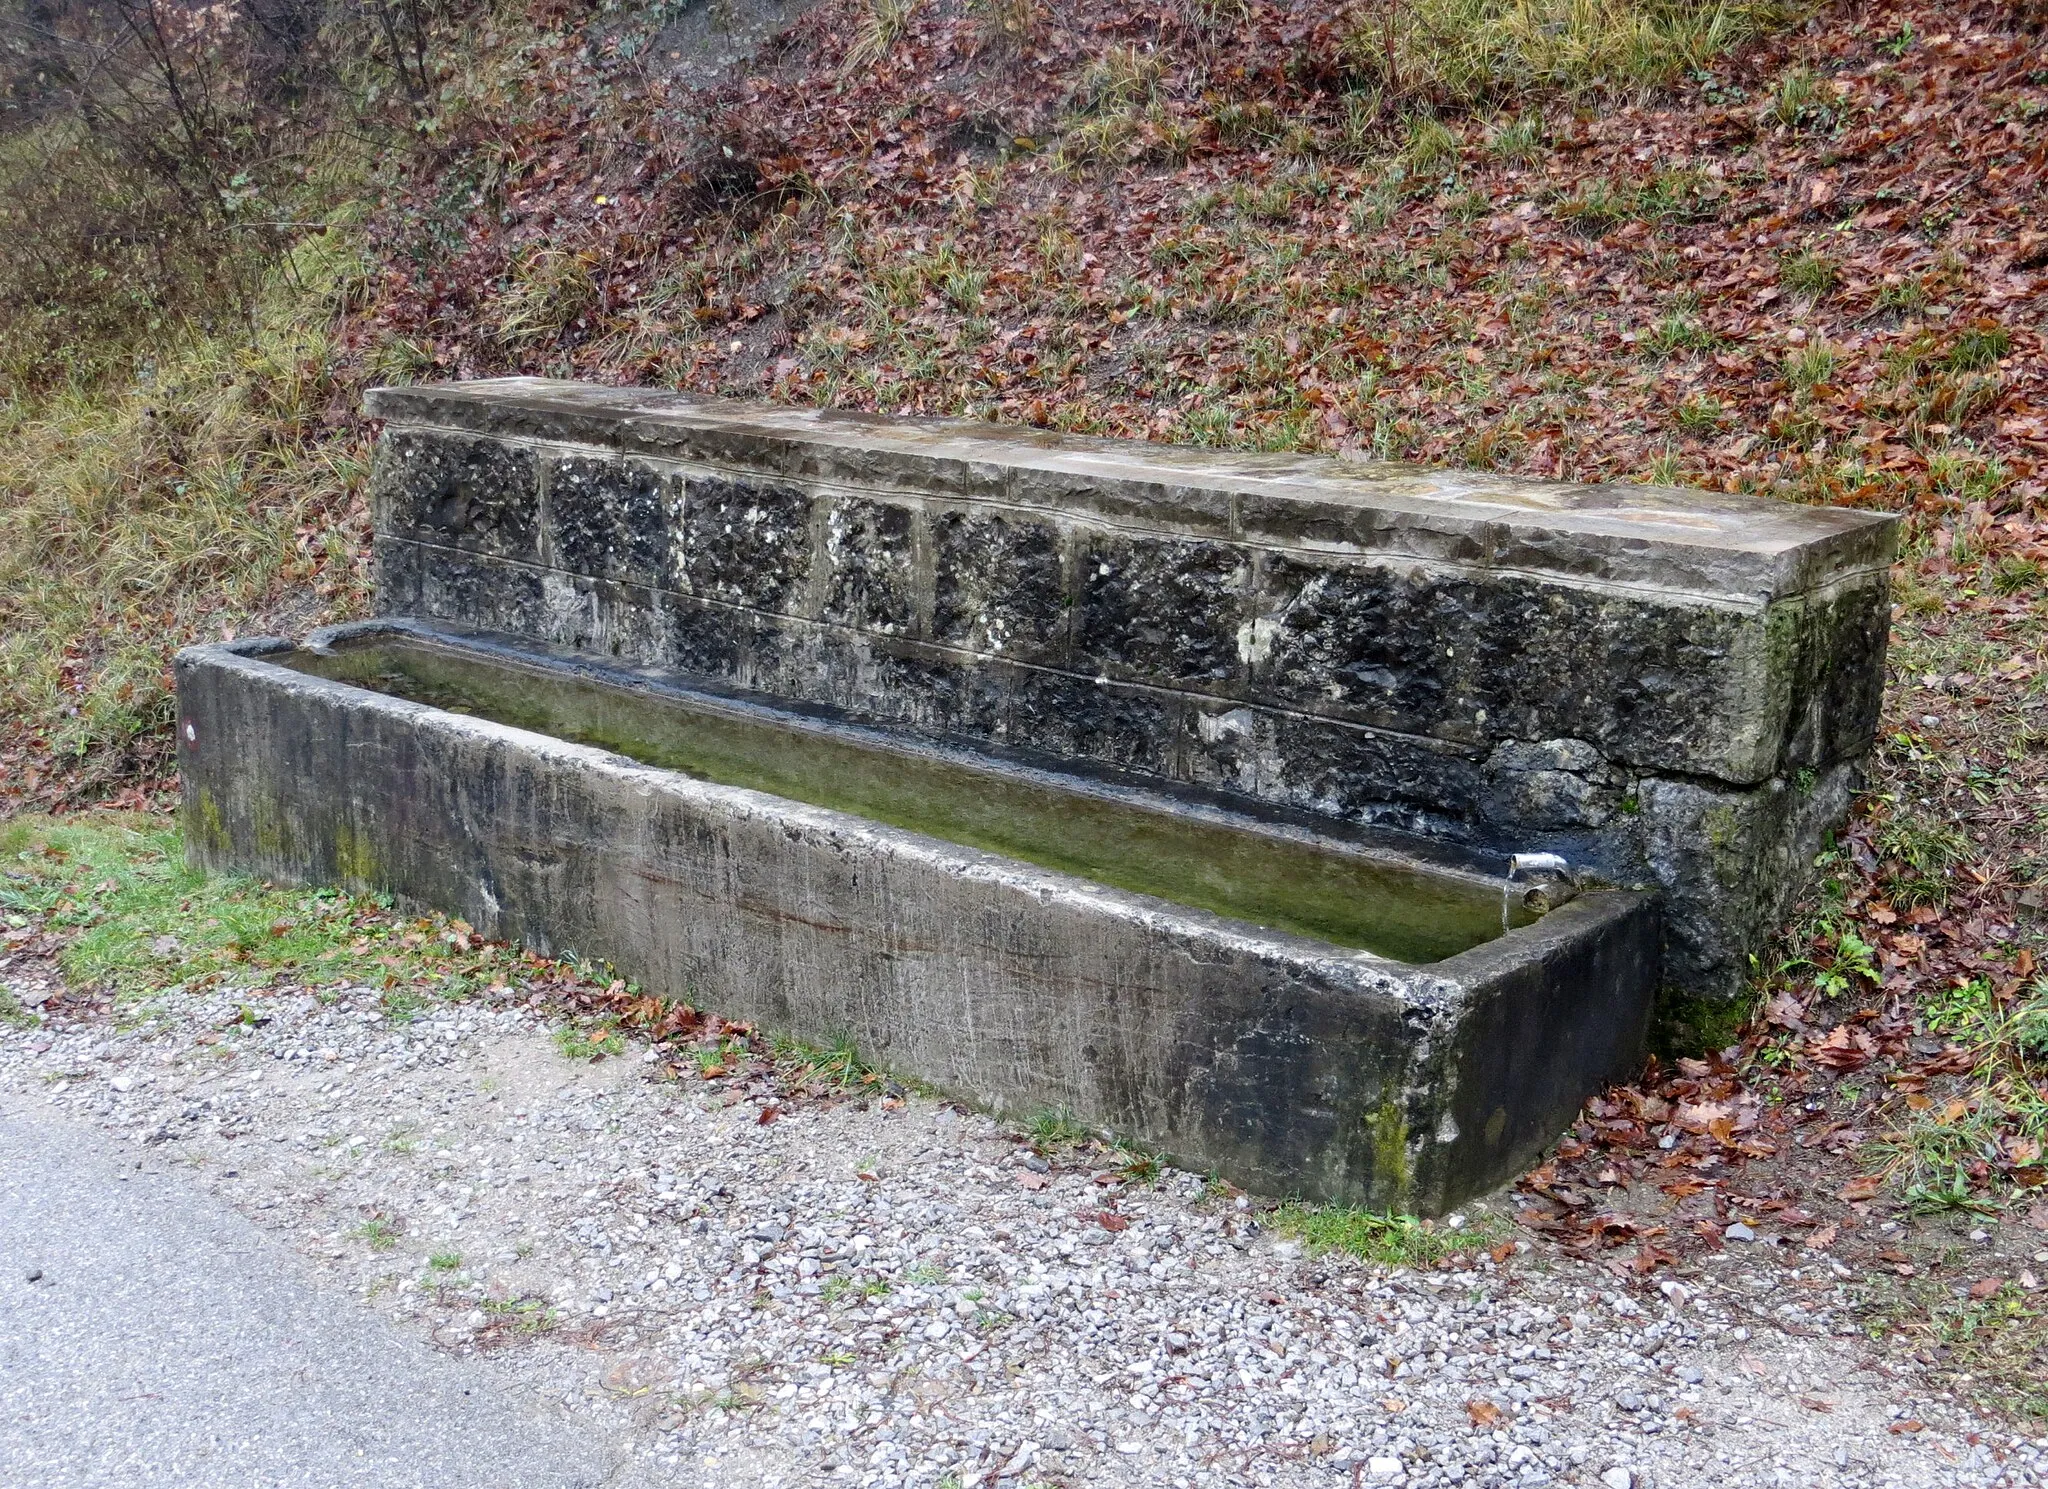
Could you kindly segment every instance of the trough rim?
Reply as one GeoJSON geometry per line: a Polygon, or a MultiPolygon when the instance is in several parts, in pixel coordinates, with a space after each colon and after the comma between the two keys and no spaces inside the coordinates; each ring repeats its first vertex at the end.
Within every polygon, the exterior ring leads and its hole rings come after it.
{"type": "MultiPolygon", "coordinates": [[[[1079,905],[1185,943],[1297,966],[1352,994],[1395,997],[1406,1005],[1444,1015],[1488,994],[1501,980],[1563,952],[1634,914],[1655,895],[1628,889],[1592,887],[1535,920],[1437,962],[1415,964],[1240,920],[828,807],[817,806],[756,789],[701,779],[604,749],[283,667],[270,658],[361,635],[400,634],[446,643],[450,634],[411,620],[370,619],[316,629],[301,642],[274,635],[189,645],[173,658],[178,670],[216,666],[291,693],[378,713],[412,726],[513,748],[566,769],[614,776],[640,790],[673,796],[706,813],[772,819],[803,833],[861,843],[872,851],[1045,898],[1079,905]]],[[[1502,888],[1508,881],[1383,850],[1368,854],[1424,874],[1466,878],[1502,888]]],[[[211,747],[192,739],[190,719],[180,719],[181,748],[211,747]]],[[[531,666],[562,664],[521,649],[531,666]]],[[[1002,770],[1010,763],[981,756],[979,762],[1002,770]]]]}

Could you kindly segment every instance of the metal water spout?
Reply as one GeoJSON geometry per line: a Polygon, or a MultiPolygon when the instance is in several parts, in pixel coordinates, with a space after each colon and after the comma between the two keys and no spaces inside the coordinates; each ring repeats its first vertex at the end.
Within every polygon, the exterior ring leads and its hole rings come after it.
{"type": "Polygon", "coordinates": [[[1503,883],[1502,910],[1503,935],[1510,929],[1511,899],[1518,876],[1529,875],[1533,881],[1523,895],[1523,905],[1541,915],[1565,903],[1577,895],[1579,888],[1577,875],[1563,855],[1547,852],[1512,854],[1507,876],[1503,883]]]}

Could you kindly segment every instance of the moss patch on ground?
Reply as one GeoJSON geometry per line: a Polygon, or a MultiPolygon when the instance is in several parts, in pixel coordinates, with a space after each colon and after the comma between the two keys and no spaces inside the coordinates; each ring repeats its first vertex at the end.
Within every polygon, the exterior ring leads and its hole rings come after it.
{"type": "Polygon", "coordinates": [[[1514,1246],[1507,1220],[1488,1212],[1475,1212],[1456,1219],[1457,1223],[1421,1219],[1410,1214],[1288,1202],[1263,1217],[1263,1222],[1274,1232],[1299,1239],[1312,1250],[1335,1250],[1383,1266],[1429,1267],[1461,1254],[1514,1246]]]}

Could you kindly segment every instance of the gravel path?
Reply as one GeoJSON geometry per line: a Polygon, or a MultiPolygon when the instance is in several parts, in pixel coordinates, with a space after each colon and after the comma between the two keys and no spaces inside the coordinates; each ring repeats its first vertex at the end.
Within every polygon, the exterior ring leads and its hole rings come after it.
{"type": "Polygon", "coordinates": [[[34,1103],[0,1095],[0,1484],[48,1489],[143,1485],[154,1489],[577,1489],[622,1485],[609,1454],[580,1439],[571,1422],[497,1390],[480,1362],[451,1359],[335,1293],[291,1250],[148,1153],[34,1103]]]}
{"type": "Polygon", "coordinates": [[[487,1356],[490,1368],[630,1456],[645,1481],[746,1486],[1314,1485],[1981,1485],[2041,1483],[2048,1445],[2015,1438],[1887,1370],[1856,1337],[1826,1262],[1732,1261],[1683,1279],[1648,1280],[1529,1248],[1440,1270],[1390,1272],[1264,1234],[1245,1202],[1171,1169],[1152,1186],[1039,1157],[989,1119],[931,1099],[779,1101],[761,1085],[676,1078],[651,1050],[590,1064],[563,1057],[538,1011],[521,1004],[441,1005],[408,1025],[383,1019],[375,990],[273,998],[220,988],[165,996],[132,1028],[97,1022],[0,1031],[0,1089],[123,1134],[297,1247],[376,1310],[449,1352],[487,1356]]]}

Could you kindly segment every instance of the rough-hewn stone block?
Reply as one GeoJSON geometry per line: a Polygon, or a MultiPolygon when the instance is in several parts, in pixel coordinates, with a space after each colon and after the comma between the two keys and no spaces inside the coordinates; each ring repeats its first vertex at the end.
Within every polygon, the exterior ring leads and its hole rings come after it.
{"type": "Polygon", "coordinates": [[[913,551],[913,512],[903,505],[855,498],[835,502],[827,512],[823,548],[828,582],[821,612],[825,620],[882,636],[910,634],[916,617],[917,558],[913,551]]]}
{"type": "Polygon", "coordinates": [[[485,438],[452,438],[396,432],[380,444],[372,479],[373,501],[389,533],[462,550],[527,561],[538,559],[539,489],[534,451],[485,438]]]}
{"type": "Polygon", "coordinates": [[[663,472],[642,462],[583,455],[564,455],[544,465],[547,560],[550,566],[574,574],[625,580],[651,587],[667,583],[670,545],[667,540],[666,483],[663,472]]]}
{"type": "MultiPolygon", "coordinates": [[[[810,573],[812,497],[804,491],[781,483],[744,481],[713,475],[684,478],[679,570],[683,586],[691,595],[772,614],[783,612],[803,596],[810,573]]],[[[656,533],[657,542],[670,539],[665,529],[656,533]]]]}

